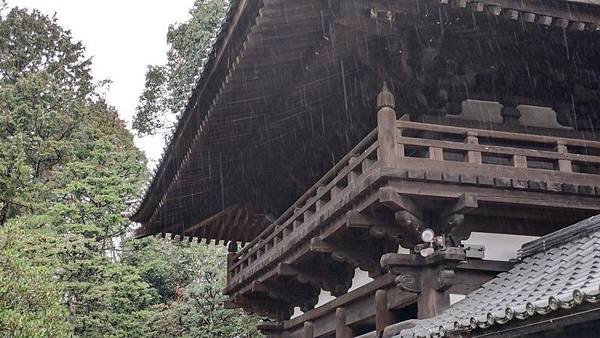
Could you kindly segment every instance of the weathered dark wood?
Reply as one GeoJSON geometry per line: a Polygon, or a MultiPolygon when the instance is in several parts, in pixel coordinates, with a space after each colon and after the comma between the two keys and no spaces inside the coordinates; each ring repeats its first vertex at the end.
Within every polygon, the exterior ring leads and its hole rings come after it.
{"type": "MultiPolygon", "coordinates": [[[[351,155],[344,160],[345,166],[337,165],[339,172],[328,184],[318,183],[315,188],[313,197],[305,197],[285,223],[294,222],[294,230],[284,225],[264,239],[264,244],[240,254],[240,262],[234,264],[234,269],[246,260],[251,270],[242,265],[240,272],[247,271],[243,278],[248,279],[272,265],[277,260],[266,252],[279,246],[278,257],[286,256],[285,248],[307,239],[318,227],[322,227],[322,238],[329,238],[345,228],[352,228],[353,224],[368,228],[370,234],[377,238],[400,239],[412,245],[418,244],[420,232],[429,226],[413,214],[423,214],[422,207],[417,207],[413,199],[441,198],[450,202],[439,215],[447,228],[441,228],[437,231],[448,231],[463,227],[460,233],[465,232],[465,213],[481,214],[486,206],[509,205],[533,205],[552,210],[570,210],[574,207],[583,210],[598,210],[600,203],[593,195],[585,193],[587,185],[575,185],[563,183],[560,191],[563,195],[549,194],[536,188],[536,192],[526,191],[536,186],[524,181],[502,177],[490,177],[488,181],[482,180],[482,173],[489,169],[491,175],[496,175],[497,169],[492,170],[492,165],[449,162],[441,175],[433,175],[426,171],[428,159],[408,158],[396,159],[401,168],[408,168],[405,174],[385,168],[380,170],[387,178],[409,180],[397,186],[392,180],[387,187],[379,188],[379,195],[374,195],[364,207],[380,202],[395,211],[396,221],[400,226],[397,231],[391,226],[381,226],[382,221],[368,220],[355,211],[340,219],[337,215],[345,209],[335,201],[351,202],[346,196],[353,196],[360,199],[371,183],[377,181],[363,172],[357,175],[355,170],[363,171],[361,164],[375,148],[369,147],[361,156],[351,155]],[[320,204],[317,211],[316,203],[338,185],[346,178],[343,188],[326,202],[320,204]],[[319,215],[329,215],[334,222],[323,227],[324,218],[319,215]],[[589,196],[584,198],[572,196],[580,193],[589,196]],[[426,185],[410,181],[430,181],[426,185]],[[260,250],[264,245],[271,246],[260,250]],[[464,183],[469,186],[458,187],[464,183]]],[[[429,125],[402,121],[397,125],[404,130],[425,130],[433,133],[440,132],[491,138],[552,144],[557,140],[541,136],[481,130],[471,131],[465,128],[429,125]]],[[[321,240],[317,243],[314,239],[308,252],[329,254],[333,260],[353,267],[358,266],[371,272],[375,271],[377,259],[367,258],[363,253],[336,246],[333,242],[326,243],[321,240]]],[[[514,177],[528,177],[526,171],[535,171],[538,176],[549,180],[578,182],[590,184],[592,175],[576,175],[569,173],[548,171],[543,177],[540,170],[524,168],[508,168],[503,171],[514,177]]],[[[436,139],[426,146],[443,149],[451,146],[466,150],[468,146],[478,146],[477,151],[491,151],[489,146],[466,144],[462,142],[450,142],[436,139]]],[[[338,295],[350,286],[345,283],[326,281],[327,288],[338,295]]],[[[528,153],[526,149],[518,148],[494,147],[495,151],[501,151],[511,154],[528,153]]],[[[597,161],[595,156],[576,154],[581,161],[597,161]]],[[[580,141],[573,139],[564,139],[565,144],[579,147],[580,141]]],[[[229,282],[242,278],[235,272],[229,282]]],[[[585,142],[588,147],[598,146],[595,142],[585,142]]],[[[435,162],[446,162],[443,157],[437,156],[435,162]]],[[[535,156],[539,157],[544,154],[534,149],[535,156]]],[[[525,166],[523,159],[517,161],[518,166],[525,166]]],[[[315,283],[317,278],[303,278],[315,283]]],[[[566,154],[557,153],[549,156],[565,156],[566,154]]],[[[379,169],[374,164],[374,174],[379,169]]],[[[407,139],[404,135],[398,141],[407,139]]]]}
{"type": "Polygon", "coordinates": [[[449,293],[445,290],[438,290],[437,281],[439,272],[427,269],[421,277],[424,283],[422,286],[422,291],[417,299],[418,305],[418,318],[422,319],[434,317],[442,313],[442,312],[450,306],[449,293]]]}
{"type": "Polygon", "coordinates": [[[395,107],[395,99],[385,84],[377,99],[377,106],[378,110],[377,114],[378,138],[379,142],[378,157],[383,166],[393,166],[396,160],[397,132],[395,125],[396,121],[396,113],[393,108],[395,107]]]}
{"type": "Polygon", "coordinates": [[[392,314],[388,307],[388,299],[386,290],[381,289],[376,291],[375,296],[376,309],[375,318],[375,324],[377,335],[380,336],[388,325],[391,324],[392,318],[392,314]]]}
{"type": "Polygon", "coordinates": [[[385,254],[381,259],[381,265],[388,271],[397,276],[395,281],[400,289],[417,294],[418,314],[418,318],[430,318],[438,315],[449,306],[449,289],[454,284],[455,275],[454,268],[462,261],[466,258],[464,249],[455,247],[445,247],[441,248],[431,248],[431,253],[427,255],[415,254],[401,254],[393,253],[385,254]]]}
{"type": "MultiPolygon", "coordinates": [[[[227,27],[256,27],[252,29],[239,29],[239,34],[227,33],[228,38],[223,37],[224,45],[240,43],[244,44],[246,32],[248,38],[244,48],[240,48],[237,56],[235,48],[229,49],[227,53],[227,67],[231,67],[230,71],[221,70],[215,73],[214,80],[218,83],[222,76],[225,80],[223,86],[213,85],[215,91],[222,91],[220,98],[211,105],[195,105],[205,107],[215,106],[209,119],[205,123],[201,114],[185,124],[189,126],[203,125],[205,133],[213,133],[205,140],[222,139],[221,144],[227,143],[229,139],[237,139],[242,143],[244,139],[257,135],[243,127],[254,128],[262,119],[267,103],[271,104],[278,94],[273,94],[274,90],[283,87],[291,87],[290,100],[292,101],[302,96],[307,97],[306,102],[316,102],[311,100],[314,95],[306,95],[306,90],[311,88],[303,82],[289,86],[282,86],[279,74],[283,70],[293,68],[288,74],[302,74],[302,76],[288,77],[286,78],[311,79],[306,73],[319,72],[330,67],[323,64],[339,64],[340,59],[335,56],[352,54],[352,48],[358,44],[370,45],[368,51],[376,50],[368,37],[358,36],[354,33],[345,35],[346,26],[333,28],[335,20],[344,18],[336,9],[318,2],[302,3],[284,6],[279,2],[267,2],[262,12],[258,14],[256,20],[239,18],[227,27]],[[272,48],[277,48],[279,59],[267,52],[272,48]],[[327,56],[311,62],[314,54],[327,56]],[[323,41],[329,41],[330,48],[322,48],[323,41]],[[248,110],[257,111],[256,116],[248,116],[248,110]],[[247,109],[247,102],[252,102],[252,109],[247,109]],[[253,76],[252,72],[258,72],[260,76],[253,76]],[[334,39],[345,43],[333,43],[334,39]],[[294,43],[283,43],[292,39],[294,43]],[[282,10],[287,15],[281,15],[282,10]],[[228,136],[224,135],[231,130],[228,136]],[[305,65],[311,69],[306,70],[305,65]]],[[[211,180],[202,177],[194,176],[193,185],[184,184],[170,190],[170,195],[163,202],[166,210],[174,217],[161,217],[161,222],[169,222],[182,219],[183,212],[175,211],[174,206],[186,206],[181,209],[187,209],[194,204],[192,194],[196,193],[211,180]],[[176,196],[187,196],[183,202],[176,196]]],[[[180,173],[188,175],[207,169],[212,170],[206,164],[210,161],[213,172],[217,168],[219,152],[214,152],[209,161],[196,151],[186,157],[186,149],[177,149],[177,156],[173,156],[169,162],[189,161],[189,167],[193,158],[196,167],[185,168],[178,165],[164,167],[164,179],[161,184],[154,187],[166,190],[171,183],[168,177],[180,173]],[[196,165],[203,165],[202,169],[196,165]]],[[[556,16],[545,15],[551,19],[554,18],[569,19],[569,27],[586,23],[586,18],[561,17],[570,13],[581,15],[587,11],[571,8],[567,11],[555,5],[556,16]]],[[[387,24],[398,33],[408,26],[414,27],[413,20],[395,20],[393,24],[387,24]],[[407,22],[403,27],[398,22],[407,22]]],[[[403,4],[401,12],[408,16],[419,13],[417,5],[403,4]]],[[[501,44],[511,44],[495,36],[478,33],[478,39],[491,39],[501,44]]],[[[185,133],[186,142],[178,143],[182,148],[196,138],[194,131],[185,133]]],[[[245,4],[238,7],[241,14],[252,16],[254,12],[245,4]]],[[[338,77],[315,83],[329,82],[318,88],[332,87],[332,83],[341,82],[338,77]]],[[[289,109],[282,109],[281,115],[288,113],[292,115],[288,120],[293,120],[296,115],[305,114],[289,109]]],[[[362,60],[381,60],[383,57],[375,57],[377,53],[366,53],[362,60]]],[[[450,13],[459,17],[467,17],[471,14],[461,9],[450,13]]],[[[358,12],[365,16],[364,3],[353,2],[352,6],[359,8],[358,12]]],[[[437,4],[433,1],[426,6],[428,11],[436,12],[437,4]]],[[[382,24],[387,19],[380,14],[389,11],[381,9],[376,15],[382,24]]],[[[469,38],[469,33],[464,33],[469,43],[477,42],[476,38],[469,38]]],[[[389,7],[398,5],[382,3],[374,7],[389,7]]],[[[157,215],[152,224],[154,228],[159,224],[157,215]]],[[[355,54],[367,48],[354,48],[355,54]]],[[[421,22],[423,28],[429,27],[427,22],[421,22]]],[[[507,13],[520,9],[507,8],[507,13]]],[[[190,224],[197,223],[196,220],[190,219],[190,224]]],[[[225,60],[222,56],[213,60],[225,60]]],[[[535,33],[539,37],[544,33],[535,33]]],[[[445,27],[447,32],[452,27],[445,27]]],[[[392,35],[401,36],[405,36],[397,33],[392,35]]],[[[315,103],[316,107],[323,103],[315,103]]],[[[388,46],[393,46],[392,40],[388,46]]],[[[501,58],[501,54],[494,57],[501,58]]],[[[331,91],[327,95],[334,95],[331,91]]],[[[526,6],[535,6],[533,3],[526,6]]],[[[283,92],[290,91],[284,88],[283,92]]],[[[453,41],[447,45],[452,45],[453,41]]],[[[215,63],[211,61],[211,66],[215,63]]]]}
{"type": "Polygon", "coordinates": [[[338,338],[353,338],[354,334],[351,328],[346,324],[347,316],[346,309],[342,307],[337,308],[335,318],[336,322],[336,326],[335,337],[338,338]]]}
{"type": "MultiPolygon", "coordinates": [[[[298,319],[264,326],[299,338],[333,333],[336,308],[341,308],[337,321],[342,336],[348,336],[352,325],[370,326],[380,334],[389,321],[390,311],[415,300],[386,286],[353,299],[347,291],[357,266],[373,275],[380,273],[379,256],[405,244],[413,250],[433,243],[422,243],[421,232],[429,227],[455,245],[472,230],[539,235],[600,210],[600,142],[589,132],[600,128],[600,92],[594,75],[600,71],[595,53],[598,10],[581,2],[460,1],[331,1],[235,0],[202,71],[202,75],[150,188],[132,219],[143,223],[138,236],[162,233],[173,239],[198,238],[211,243],[249,243],[240,250],[229,250],[227,291],[234,303],[248,310],[285,320],[294,304],[308,311],[298,319]],[[494,121],[464,120],[461,104],[474,99],[493,101],[502,105],[494,121]],[[552,107],[555,118],[543,127],[526,125],[518,104],[552,107]],[[320,309],[311,309],[321,287],[340,297],[320,309]],[[375,102],[374,94],[385,80],[389,86],[375,102]],[[398,123],[396,112],[405,115],[398,123]],[[285,287],[298,289],[293,295],[285,287]]],[[[469,292],[501,270],[470,261],[456,268],[454,291],[469,292]]],[[[439,276],[430,271],[421,276],[419,316],[430,316],[446,305],[446,293],[427,283],[439,276]]]]}
{"type": "Polygon", "coordinates": [[[303,327],[303,338],[314,338],[314,326],[312,322],[308,321],[305,321],[303,327]]]}

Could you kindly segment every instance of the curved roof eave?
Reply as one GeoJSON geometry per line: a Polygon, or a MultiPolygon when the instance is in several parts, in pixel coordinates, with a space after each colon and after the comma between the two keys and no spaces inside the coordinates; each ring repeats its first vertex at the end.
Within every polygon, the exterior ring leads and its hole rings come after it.
{"type": "MultiPolygon", "coordinates": [[[[144,186],[141,194],[142,198],[131,205],[127,213],[131,221],[142,223],[146,222],[152,217],[154,210],[162,204],[162,200],[172,181],[176,179],[178,170],[169,170],[169,166],[179,168],[186,162],[190,149],[196,138],[189,140],[183,144],[182,135],[194,114],[202,114],[196,119],[205,121],[211,107],[203,107],[197,110],[199,99],[205,95],[208,88],[221,88],[226,76],[215,77],[217,67],[224,63],[223,57],[225,50],[231,47],[240,50],[243,42],[239,38],[245,36],[249,28],[254,25],[264,1],[230,0],[225,16],[221,20],[221,26],[216,32],[209,54],[200,69],[200,74],[183,113],[180,117],[157,165],[152,174],[152,178],[148,184],[144,186]],[[185,156],[179,157],[176,149],[181,150],[182,146],[185,151],[185,156]],[[251,16],[249,20],[239,20],[245,16],[251,16]],[[238,39],[234,38],[238,32],[238,39]]],[[[214,105],[220,92],[219,89],[210,100],[210,106],[214,105]]],[[[231,72],[232,64],[227,64],[228,72],[231,72]]]]}

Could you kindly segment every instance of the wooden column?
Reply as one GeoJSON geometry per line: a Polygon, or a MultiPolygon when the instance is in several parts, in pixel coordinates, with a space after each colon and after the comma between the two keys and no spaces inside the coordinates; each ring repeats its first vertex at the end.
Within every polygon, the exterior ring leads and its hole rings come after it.
{"type": "Polygon", "coordinates": [[[375,296],[375,306],[376,310],[375,319],[376,332],[378,337],[381,337],[386,327],[391,324],[392,318],[392,312],[388,309],[387,296],[387,291],[382,289],[376,291],[375,296]]]}
{"type": "Polygon", "coordinates": [[[237,252],[238,248],[237,249],[237,244],[235,241],[231,241],[228,245],[227,264],[227,282],[228,280],[228,283],[232,276],[232,273],[231,268],[234,262],[233,260],[237,252]]]}
{"type": "MultiPolygon", "coordinates": [[[[475,151],[468,151],[467,154],[467,159],[468,163],[481,164],[481,152],[475,151]]],[[[465,143],[470,144],[478,144],[478,136],[476,132],[472,131],[468,131],[465,139],[465,143]]]]}
{"type": "MultiPolygon", "coordinates": [[[[569,160],[559,160],[559,170],[562,172],[569,172],[569,173],[573,171],[572,164],[573,163],[569,160]]],[[[559,154],[567,154],[568,150],[566,145],[563,140],[558,140],[556,145],[556,149],[559,154]]]]}
{"type": "Polygon", "coordinates": [[[417,317],[420,319],[432,318],[440,314],[450,306],[449,293],[448,289],[440,289],[438,286],[438,277],[439,271],[435,269],[429,269],[427,268],[422,270],[422,286],[421,292],[417,298],[418,310],[417,317]]]}
{"type": "Polygon", "coordinates": [[[527,156],[518,155],[514,155],[513,160],[514,166],[518,168],[528,168],[527,156]]]}
{"type": "Polygon", "coordinates": [[[382,162],[384,166],[394,166],[396,161],[397,136],[398,132],[395,108],[395,99],[392,93],[388,89],[384,81],[383,87],[377,98],[377,103],[378,139],[379,143],[378,154],[378,159],[382,162]]]}
{"type": "Polygon", "coordinates": [[[337,308],[335,317],[336,319],[336,333],[335,337],[338,338],[353,338],[354,336],[352,329],[346,324],[347,319],[346,314],[346,309],[342,307],[338,307],[340,308],[337,308]]]}
{"type": "Polygon", "coordinates": [[[443,161],[443,149],[439,147],[429,147],[429,158],[433,160],[443,161]]]}
{"type": "Polygon", "coordinates": [[[458,263],[466,259],[465,249],[457,247],[444,247],[435,249],[431,254],[424,256],[420,254],[405,254],[389,253],[382,256],[381,261],[382,267],[398,277],[394,278],[397,285],[402,291],[417,293],[418,319],[430,318],[438,315],[449,306],[449,290],[453,283],[455,274],[454,269],[458,263]]]}
{"type": "Polygon", "coordinates": [[[504,101],[500,103],[502,103],[503,107],[501,108],[501,112],[503,119],[504,124],[513,125],[519,125],[519,119],[521,115],[519,109],[517,108],[518,104],[517,102],[504,101]]]}
{"type": "Polygon", "coordinates": [[[314,325],[312,322],[308,321],[304,323],[303,329],[303,333],[302,337],[305,338],[314,338],[314,325]]]}

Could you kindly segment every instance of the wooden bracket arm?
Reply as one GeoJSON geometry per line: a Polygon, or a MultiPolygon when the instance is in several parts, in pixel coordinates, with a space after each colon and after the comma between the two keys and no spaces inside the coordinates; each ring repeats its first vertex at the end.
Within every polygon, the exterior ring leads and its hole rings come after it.
{"type": "Polygon", "coordinates": [[[391,187],[383,187],[379,189],[380,195],[380,202],[390,209],[394,211],[404,210],[414,215],[415,217],[422,218],[422,212],[421,208],[416,205],[413,200],[408,197],[401,195],[391,187]]]}

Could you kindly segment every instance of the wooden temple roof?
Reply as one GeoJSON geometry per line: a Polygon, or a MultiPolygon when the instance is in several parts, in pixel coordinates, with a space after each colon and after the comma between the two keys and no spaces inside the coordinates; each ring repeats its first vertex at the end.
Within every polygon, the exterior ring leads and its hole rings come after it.
{"type": "Polygon", "coordinates": [[[295,1],[273,0],[231,0],[208,57],[204,63],[195,88],[150,183],[139,203],[133,206],[131,220],[143,224],[136,234],[141,237],[161,233],[208,240],[250,242],[325,172],[376,125],[373,98],[384,79],[398,95],[400,111],[410,114],[417,111],[441,111],[477,93],[494,100],[519,101],[526,97],[530,104],[549,105],[546,99],[565,104],[557,108],[559,118],[573,126],[578,134],[600,127],[598,79],[596,73],[600,71],[593,49],[600,21],[599,0],[546,1],[482,0],[413,0],[400,2],[369,0],[311,0],[295,1]],[[435,47],[442,52],[434,60],[442,55],[449,60],[444,66],[444,74],[452,72],[452,81],[438,80],[432,81],[423,62],[415,66],[415,59],[425,60],[435,47]],[[539,76],[527,83],[520,77],[528,66],[526,58],[543,60],[534,71],[545,75],[548,68],[555,71],[545,78],[539,76]],[[579,95],[587,100],[575,113],[569,108],[570,99],[553,96],[565,87],[574,88],[567,95],[579,95]],[[449,83],[448,95],[441,104],[437,97],[428,100],[433,90],[423,82],[449,83]],[[492,69],[503,72],[502,85],[508,88],[506,98],[494,91],[499,82],[490,83],[492,69]],[[566,29],[573,44],[564,48],[566,29]],[[556,49],[557,56],[546,57],[548,48],[556,49]],[[559,80],[574,70],[564,84],[559,80]],[[548,45],[530,47],[539,41],[548,45]],[[513,86],[514,81],[525,83],[520,87],[513,86]],[[544,81],[554,85],[543,88],[544,81]],[[409,67],[417,72],[405,72],[409,67]]]}

